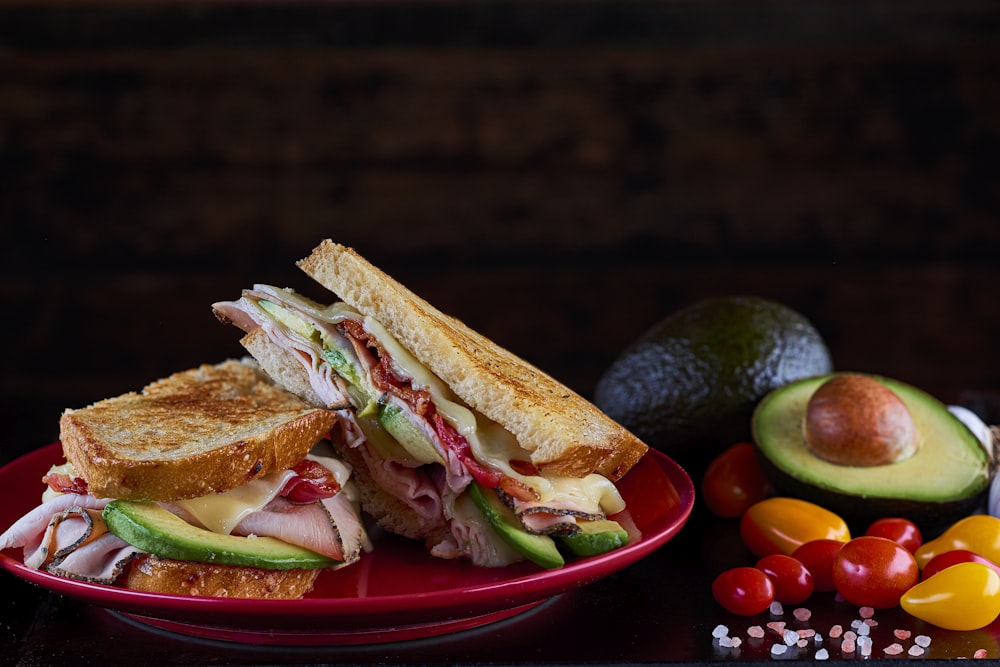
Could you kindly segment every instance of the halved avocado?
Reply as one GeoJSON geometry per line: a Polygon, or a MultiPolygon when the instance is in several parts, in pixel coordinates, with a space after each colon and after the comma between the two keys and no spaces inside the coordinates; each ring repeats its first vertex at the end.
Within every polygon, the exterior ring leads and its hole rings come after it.
{"type": "Polygon", "coordinates": [[[915,454],[899,462],[870,466],[855,466],[833,463],[816,455],[807,447],[804,435],[804,421],[808,403],[815,391],[834,375],[830,374],[794,381],[767,394],[758,405],[752,419],[753,438],[765,473],[782,493],[812,501],[840,514],[848,522],[860,525],[881,516],[907,517],[927,529],[939,527],[971,512],[979,505],[989,485],[989,455],[977,437],[938,400],[913,386],[888,378],[868,376],[889,388],[905,403],[916,426],[920,444],[915,454]]]}

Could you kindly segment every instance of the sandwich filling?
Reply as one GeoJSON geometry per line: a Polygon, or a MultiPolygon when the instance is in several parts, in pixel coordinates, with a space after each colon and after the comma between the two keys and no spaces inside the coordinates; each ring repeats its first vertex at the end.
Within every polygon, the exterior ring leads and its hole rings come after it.
{"type": "Polygon", "coordinates": [[[466,492],[472,483],[496,492],[528,534],[564,536],[578,534],[586,522],[596,522],[623,511],[626,505],[614,483],[597,473],[578,478],[541,473],[510,432],[464,403],[438,378],[397,341],[380,323],[341,301],[325,307],[288,289],[257,284],[237,301],[214,304],[216,315],[249,333],[261,328],[272,342],[294,355],[308,375],[311,392],[329,409],[338,411],[347,445],[360,454],[375,482],[429,522],[437,521],[448,528],[430,547],[435,556],[469,558],[480,565],[498,566],[522,559],[522,555],[503,544],[482,514],[469,504],[466,492]]]}
{"type": "MultiPolygon", "coordinates": [[[[266,475],[234,489],[197,498],[156,504],[194,527],[219,535],[230,535],[248,538],[268,537],[309,551],[333,565],[345,565],[355,562],[370,545],[355,507],[349,467],[333,457],[311,454],[291,469],[266,475]]],[[[181,555],[159,553],[157,548],[141,549],[111,531],[105,519],[105,511],[115,500],[95,497],[88,492],[86,480],[77,475],[71,463],[52,467],[42,480],[47,486],[40,505],[22,517],[0,536],[0,549],[22,547],[25,565],[63,576],[98,583],[113,584],[132,561],[148,554],[186,560],[181,555]]]]}

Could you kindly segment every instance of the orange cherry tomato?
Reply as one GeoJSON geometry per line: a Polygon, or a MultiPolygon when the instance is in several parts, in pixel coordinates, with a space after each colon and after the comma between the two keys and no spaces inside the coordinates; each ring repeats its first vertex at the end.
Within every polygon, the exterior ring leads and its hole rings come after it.
{"type": "Polygon", "coordinates": [[[741,539],[750,551],[759,558],[774,553],[791,554],[804,543],[821,539],[830,539],[846,542],[851,538],[849,527],[839,515],[808,501],[787,497],[771,497],[754,504],[744,513],[740,521],[740,531],[741,539]]]}
{"type": "Polygon", "coordinates": [[[740,516],[752,505],[770,495],[773,488],[761,469],[753,444],[743,442],[735,444],[726,449],[710,463],[702,479],[701,496],[709,510],[715,515],[726,518],[735,518],[740,516]]]}

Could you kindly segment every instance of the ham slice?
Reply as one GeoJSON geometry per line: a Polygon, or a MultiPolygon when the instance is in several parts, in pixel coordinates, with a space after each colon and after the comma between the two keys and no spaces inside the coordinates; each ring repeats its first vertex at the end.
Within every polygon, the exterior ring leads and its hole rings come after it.
{"type": "Polygon", "coordinates": [[[145,554],[112,533],[107,532],[74,549],[59,560],[54,562],[47,567],[48,571],[57,575],[96,583],[113,584],[132,560],[145,554]]]}
{"type": "Polygon", "coordinates": [[[89,495],[67,494],[61,494],[50,499],[37,506],[19,519],[0,536],[0,550],[19,547],[23,548],[28,552],[33,552],[41,545],[43,537],[53,516],[59,513],[74,507],[85,509],[102,510],[108,503],[110,499],[98,499],[89,495]]]}
{"type": "Polygon", "coordinates": [[[321,503],[295,504],[284,498],[279,497],[270,502],[266,507],[243,518],[235,528],[231,534],[242,536],[272,537],[329,557],[339,561],[347,561],[338,529],[321,503]]]}

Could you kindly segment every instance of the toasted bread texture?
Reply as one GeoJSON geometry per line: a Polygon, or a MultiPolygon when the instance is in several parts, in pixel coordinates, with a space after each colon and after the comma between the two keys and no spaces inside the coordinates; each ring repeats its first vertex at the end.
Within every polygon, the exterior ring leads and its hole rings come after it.
{"type": "Polygon", "coordinates": [[[150,556],[135,562],[123,580],[123,586],[129,589],[152,593],[213,597],[258,599],[299,599],[312,589],[319,570],[312,569],[268,570],[255,568],[181,561],[150,556]]]}
{"type": "Polygon", "coordinates": [[[335,413],[314,406],[273,384],[254,364],[231,360],[181,372],[150,384],[142,390],[107,399],[81,409],[66,409],[60,420],[60,436],[65,457],[88,483],[88,490],[93,496],[135,500],[171,501],[226,491],[262,476],[291,467],[303,459],[313,445],[329,432],[336,420],[335,413]]]}
{"type": "Polygon", "coordinates": [[[582,397],[547,374],[448,315],[441,312],[350,249],[326,239],[297,265],[308,275],[362,313],[379,321],[399,342],[452,389],[466,403],[512,432],[541,471],[578,477],[595,472],[617,481],[648,451],[643,442],[582,397]]]}

